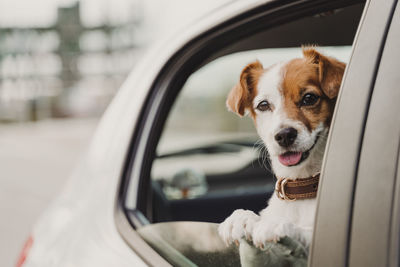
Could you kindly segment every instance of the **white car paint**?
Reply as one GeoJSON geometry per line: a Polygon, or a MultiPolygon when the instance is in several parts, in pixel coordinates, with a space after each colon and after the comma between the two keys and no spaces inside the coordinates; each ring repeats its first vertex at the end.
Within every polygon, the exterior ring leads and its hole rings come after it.
{"type": "Polygon", "coordinates": [[[114,219],[115,205],[119,187],[119,183],[131,137],[134,131],[142,107],[153,81],[168,59],[187,42],[208,29],[238,14],[262,4],[268,1],[244,0],[230,3],[215,11],[179,35],[156,44],[141,61],[127,79],[110,105],[100,122],[87,154],[77,168],[62,193],[42,216],[34,227],[32,233],[33,245],[23,266],[27,267],[66,266],[94,266],[98,267],[107,266],[142,266],[146,265],[123,240],[117,230],[114,219]]]}

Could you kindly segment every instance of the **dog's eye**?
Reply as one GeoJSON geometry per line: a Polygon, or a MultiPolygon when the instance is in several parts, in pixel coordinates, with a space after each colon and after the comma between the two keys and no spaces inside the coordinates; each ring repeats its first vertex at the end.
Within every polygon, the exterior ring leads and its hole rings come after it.
{"type": "Polygon", "coordinates": [[[265,111],[270,110],[270,106],[268,102],[269,101],[263,100],[265,101],[262,101],[257,105],[257,109],[261,111],[265,111]]]}
{"type": "Polygon", "coordinates": [[[318,101],[319,97],[319,96],[316,95],[311,93],[308,93],[304,95],[301,101],[301,105],[304,106],[309,106],[313,105],[318,101]]]}

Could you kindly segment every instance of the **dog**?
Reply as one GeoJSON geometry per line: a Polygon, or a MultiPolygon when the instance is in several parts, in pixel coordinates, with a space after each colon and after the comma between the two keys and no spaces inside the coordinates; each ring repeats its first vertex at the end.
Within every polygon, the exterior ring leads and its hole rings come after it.
{"type": "Polygon", "coordinates": [[[321,167],[332,115],[346,65],[342,62],[332,57],[327,56],[317,51],[316,47],[302,47],[303,57],[275,64],[265,69],[259,61],[249,64],[242,70],[239,82],[230,92],[226,102],[229,110],[234,112],[241,116],[247,114],[253,119],[257,132],[267,149],[272,169],[278,180],[276,184],[275,192],[270,199],[267,207],[257,214],[252,211],[240,209],[235,211],[219,225],[218,232],[223,241],[228,244],[234,243],[238,245],[240,240],[244,239],[251,240],[256,247],[263,248],[267,242],[277,242],[281,238],[285,236],[298,240],[308,249],[311,242],[316,206],[316,195],[321,167]]]}

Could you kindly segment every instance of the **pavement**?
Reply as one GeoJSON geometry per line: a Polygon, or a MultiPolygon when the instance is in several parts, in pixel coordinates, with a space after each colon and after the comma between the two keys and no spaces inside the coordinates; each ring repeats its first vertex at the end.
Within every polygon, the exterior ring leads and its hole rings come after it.
{"type": "Polygon", "coordinates": [[[33,123],[7,124],[0,124],[0,236],[0,267],[14,266],[19,253],[30,233],[32,226],[41,213],[58,194],[77,163],[87,149],[90,139],[93,134],[98,121],[97,119],[92,119],[64,120],[52,120],[33,123]]]}

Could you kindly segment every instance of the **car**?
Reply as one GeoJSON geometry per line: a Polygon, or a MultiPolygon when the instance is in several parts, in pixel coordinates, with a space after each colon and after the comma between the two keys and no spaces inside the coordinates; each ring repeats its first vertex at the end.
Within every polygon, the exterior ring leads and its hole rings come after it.
{"type": "Polygon", "coordinates": [[[236,80],[243,64],[258,58],[271,63],[298,55],[302,44],[317,44],[328,54],[348,62],[336,106],[324,159],[312,245],[307,257],[309,266],[398,266],[400,237],[400,178],[399,174],[400,96],[398,70],[400,66],[400,5],[397,0],[329,0],[233,1],[214,11],[176,36],[156,46],[143,58],[120,89],[102,118],[87,154],[81,162],[62,193],[36,223],[18,262],[18,266],[234,266],[243,264],[243,254],[234,247],[224,247],[216,233],[216,225],[238,207],[259,211],[273,192],[275,179],[268,170],[269,166],[265,150],[255,136],[249,120],[239,120],[225,110],[225,95],[236,80]]]}

